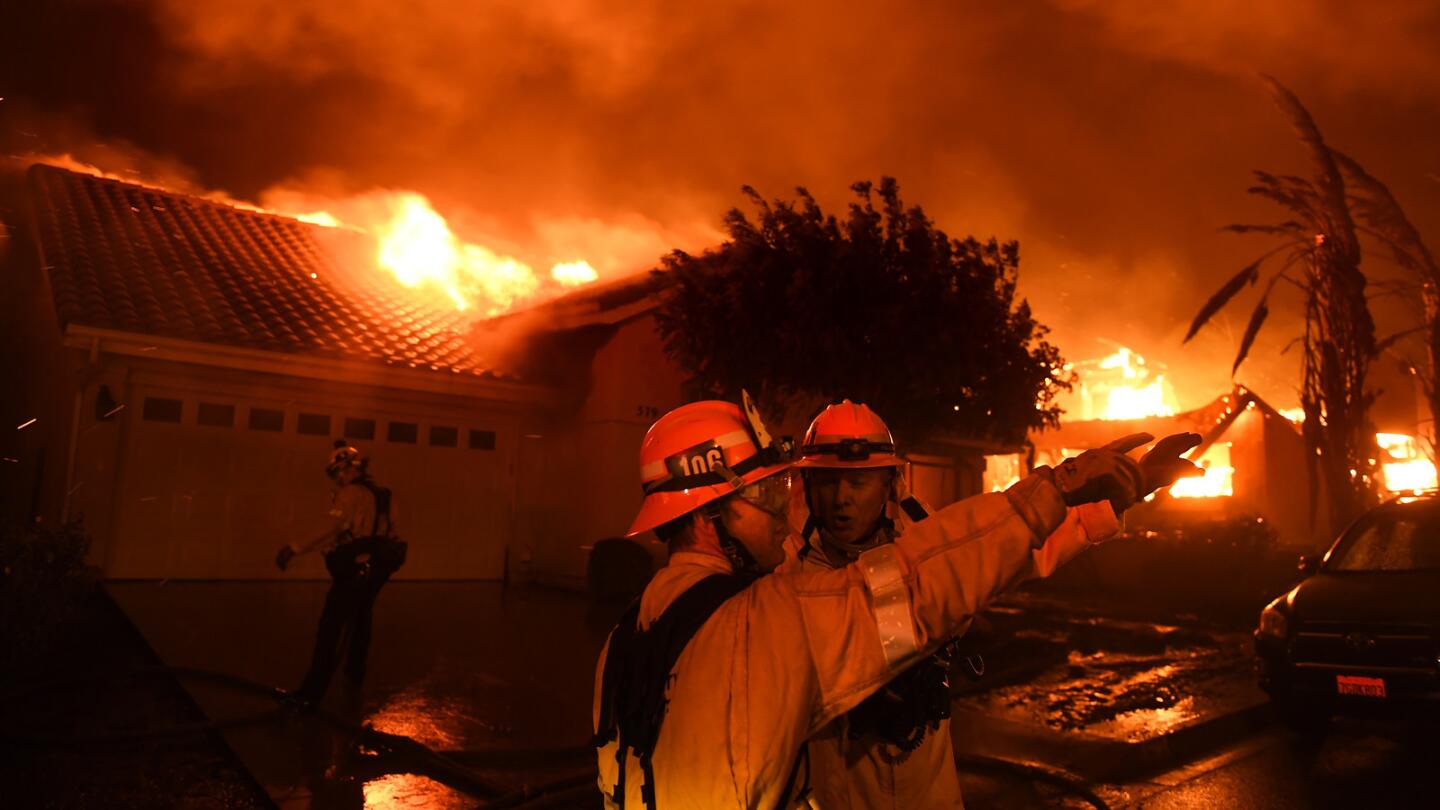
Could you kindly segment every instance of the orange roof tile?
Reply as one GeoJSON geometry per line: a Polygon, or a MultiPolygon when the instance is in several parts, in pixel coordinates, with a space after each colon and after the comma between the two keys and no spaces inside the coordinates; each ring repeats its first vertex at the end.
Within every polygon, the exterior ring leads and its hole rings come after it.
{"type": "Polygon", "coordinates": [[[488,373],[463,337],[468,321],[462,313],[437,309],[418,301],[378,273],[360,273],[341,267],[316,237],[317,225],[184,195],[36,164],[27,173],[27,191],[33,209],[35,236],[61,321],[128,332],[262,350],[376,362],[388,365],[476,375],[488,373]]]}

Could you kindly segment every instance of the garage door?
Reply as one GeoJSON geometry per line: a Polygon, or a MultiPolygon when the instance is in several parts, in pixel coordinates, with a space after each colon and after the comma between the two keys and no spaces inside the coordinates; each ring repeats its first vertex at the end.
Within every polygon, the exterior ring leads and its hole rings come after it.
{"type": "MultiPolygon", "coordinates": [[[[393,490],[401,534],[412,547],[402,578],[497,579],[503,576],[511,513],[511,474],[516,432],[497,415],[466,414],[464,420],[377,410],[348,410],[333,404],[241,399],[152,388],[136,392],[121,446],[117,517],[106,573],[115,578],[268,578],[282,575],[273,566],[274,551],[284,542],[310,539],[326,526],[330,486],[322,471],[334,437],[346,435],[371,458],[376,479],[393,490]]],[[[285,576],[325,576],[317,555],[296,562],[299,570],[285,576]]]]}

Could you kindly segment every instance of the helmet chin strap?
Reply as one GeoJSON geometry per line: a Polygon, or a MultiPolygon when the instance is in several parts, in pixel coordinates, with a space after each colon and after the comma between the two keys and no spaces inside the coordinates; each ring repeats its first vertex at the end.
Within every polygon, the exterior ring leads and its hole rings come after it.
{"type": "Polygon", "coordinates": [[[843,554],[849,559],[854,560],[863,552],[873,548],[876,544],[876,539],[882,532],[894,529],[894,522],[887,516],[882,514],[878,519],[870,532],[863,538],[855,542],[846,542],[837,540],[829,536],[823,528],[819,528],[822,543],[843,554]]]}
{"type": "Polygon", "coordinates": [[[721,549],[731,564],[737,575],[751,579],[757,578],[764,573],[755,558],[743,544],[731,534],[725,526],[718,508],[712,512],[709,516],[716,533],[721,549]]]}

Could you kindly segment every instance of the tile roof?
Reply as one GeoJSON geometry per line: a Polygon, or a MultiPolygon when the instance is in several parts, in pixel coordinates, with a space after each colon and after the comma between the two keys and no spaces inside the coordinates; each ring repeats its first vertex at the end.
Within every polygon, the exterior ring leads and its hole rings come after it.
{"type": "Polygon", "coordinates": [[[61,321],[134,333],[270,351],[375,362],[388,365],[476,375],[488,373],[463,337],[469,318],[460,312],[433,308],[408,296],[404,289],[373,273],[349,272],[316,238],[319,226],[184,195],[36,164],[27,171],[27,191],[33,210],[35,235],[61,321]]]}

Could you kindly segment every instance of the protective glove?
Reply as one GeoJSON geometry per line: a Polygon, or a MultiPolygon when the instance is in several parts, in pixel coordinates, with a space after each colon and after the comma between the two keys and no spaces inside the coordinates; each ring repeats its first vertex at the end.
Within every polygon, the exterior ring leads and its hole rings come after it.
{"type": "Polygon", "coordinates": [[[1075,457],[1065,459],[1054,469],[1054,480],[1067,506],[1077,506],[1086,503],[1109,501],[1117,516],[1139,499],[1144,483],[1144,476],[1137,462],[1129,458],[1126,453],[1151,441],[1154,436],[1146,433],[1139,433],[1116,440],[1100,448],[1088,450],[1075,457]]]}
{"type": "Polygon", "coordinates": [[[1198,446],[1203,438],[1197,433],[1180,433],[1168,436],[1160,440],[1140,459],[1139,464],[1144,480],[1142,499],[1159,489],[1172,485],[1181,478],[1203,476],[1205,471],[1193,462],[1180,456],[1198,446]]]}
{"type": "Polygon", "coordinates": [[[1068,506],[1108,500],[1117,516],[1158,489],[1172,484],[1181,477],[1203,475],[1203,470],[1179,455],[1200,444],[1201,437],[1192,433],[1175,434],[1162,439],[1138,462],[1128,457],[1127,453],[1152,441],[1153,435],[1146,433],[1137,433],[1116,440],[1100,448],[1086,451],[1075,458],[1066,459],[1054,471],[1055,482],[1068,506]]]}
{"type": "Polygon", "coordinates": [[[275,562],[278,568],[283,571],[286,569],[290,561],[296,554],[294,550],[288,544],[281,547],[277,553],[275,558],[275,562]]]}

